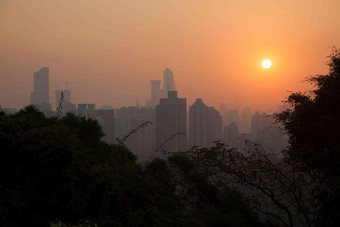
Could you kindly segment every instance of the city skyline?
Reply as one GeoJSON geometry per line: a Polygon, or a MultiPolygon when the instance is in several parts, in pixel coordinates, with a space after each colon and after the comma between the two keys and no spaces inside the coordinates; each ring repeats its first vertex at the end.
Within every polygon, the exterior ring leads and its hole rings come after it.
{"type": "Polygon", "coordinates": [[[236,226],[338,226],[340,222],[340,71],[340,0],[142,0],[0,0],[0,226],[236,226]]]}
{"type": "MultiPolygon", "coordinates": [[[[70,102],[71,90],[73,90],[69,88],[69,83],[70,82],[66,81],[64,86],[54,86],[55,89],[51,88],[50,79],[50,68],[45,66],[41,66],[39,71],[33,72],[33,87],[30,93],[30,99],[29,103],[26,103],[21,106],[7,106],[0,103],[3,107],[13,109],[21,109],[30,104],[38,106],[39,104],[44,106],[39,110],[55,110],[58,106],[58,102],[60,101],[61,91],[64,95],[64,99],[63,101],[67,111],[76,109],[72,105],[84,103],[92,103],[87,100],[83,100],[82,102],[73,104],[70,102]],[[32,95],[36,94],[37,86],[39,90],[44,90],[42,97],[39,98],[44,101],[34,101],[38,98],[32,98],[32,95]],[[41,82],[43,85],[42,87],[41,82]]],[[[163,80],[150,80],[151,84],[150,88],[149,97],[147,97],[143,106],[150,107],[155,107],[159,102],[160,98],[167,98],[167,91],[175,91],[175,83],[174,76],[170,68],[165,68],[163,72],[163,80]],[[170,88],[169,85],[169,72],[171,76],[170,88]],[[155,92],[155,86],[157,90],[155,92]]],[[[223,107],[227,111],[233,110],[238,112],[239,111],[235,104],[227,106],[226,107],[225,102],[220,102],[218,107],[213,106],[218,110],[223,112],[223,107]]],[[[263,110],[256,108],[254,113],[262,111],[272,113],[277,112],[283,104],[275,106],[271,109],[263,110]]],[[[97,104],[99,103],[94,103],[95,105],[100,106],[110,106],[110,108],[117,109],[123,107],[130,106],[134,106],[126,103],[121,106],[114,107],[105,103],[97,104]]],[[[249,106],[241,106],[238,108],[249,108],[249,106]]],[[[134,101],[141,102],[138,98],[134,101]]],[[[195,104],[195,99],[193,102],[188,104],[195,104]]],[[[223,124],[229,124],[230,122],[236,120],[232,120],[229,122],[223,124]]]]}
{"type": "MultiPolygon", "coordinates": [[[[145,161],[154,156],[152,152],[163,148],[171,152],[187,149],[192,146],[212,147],[215,141],[220,141],[241,151],[244,149],[246,140],[260,141],[268,149],[276,152],[284,148],[287,144],[286,137],[279,131],[272,118],[265,112],[245,107],[241,110],[233,108],[228,108],[223,102],[218,110],[212,106],[206,105],[201,98],[196,98],[195,102],[190,105],[185,97],[179,99],[175,88],[176,80],[172,70],[166,67],[163,72],[163,80],[150,80],[150,95],[144,106],[137,100],[135,105],[123,106],[119,108],[113,108],[109,105],[102,105],[99,109],[97,104],[86,102],[75,104],[71,96],[72,90],[56,88],[55,93],[55,109],[51,109],[48,92],[50,91],[48,67],[42,67],[37,71],[33,73],[34,88],[31,94],[31,104],[44,113],[48,117],[64,117],[69,113],[88,119],[97,120],[104,134],[102,140],[108,143],[113,144],[129,135],[126,145],[132,152],[138,156],[139,161],[145,161]],[[148,122],[152,126],[138,128],[148,122]],[[137,128],[136,132],[130,135],[137,128]]],[[[9,108],[0,105],[0,109],[9,114],[19,111],[14,108],[9,108]]],[[[278,110],[282,111],[285,107],[281,106],[278,110]]]]}
{"type": "MultiPolygon", "coordinates": [[[[327,73],[327,60],[332,45],[339,46],[337,24],[340,20],[338,15],[339,5],[336,1],[294,1],[276,2],[264,0],[254,2],[248,1],[177,1],[167,2],[147,1],[148,4],[101,0],[95,3],[91,1],[62,1],[46,3],[40,0],[30,1],[30,8],[23,2],[3,0],[0,4],[0,102],[3,106],[19,108],[30,103],[28,95],[32,89],[31,73],[43,66],[49,66],[51,90],[58,86],[62,89],[61,85],[69,80],[75,103],[91,102],[100,105],[111,105],[116,108],[134,103],[137,98],[142,104],[149,98],[149,81],[153,79],[161,79],[163,69],[169,67],[177,77],[176,88],[188,99],[188,103],[193,103],[197,97],[201,97],[217,109],[224,101],[227,106],[240,109],[245,106],[261,110],[276,109],[289,93],[286,91],[310,90],[309,84],[302,82],[306,76],[327,73]],[[261,66],[261,61],[266,58],[272,59],[272,68],[265,70],[261,66]]],[[[54,93],[50,91],[51,100],[54,100],[54,93]]]]}

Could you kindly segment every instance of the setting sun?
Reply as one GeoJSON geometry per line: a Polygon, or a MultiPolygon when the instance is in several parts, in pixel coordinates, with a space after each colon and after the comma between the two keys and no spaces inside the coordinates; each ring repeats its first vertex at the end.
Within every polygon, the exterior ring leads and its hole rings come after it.
{"type": "Polygon", "coordinates": [[[272,64],[272,62],[268,59],[266,59],[262,61],[262,67],[266,69],[270,68],[272,64]]]}

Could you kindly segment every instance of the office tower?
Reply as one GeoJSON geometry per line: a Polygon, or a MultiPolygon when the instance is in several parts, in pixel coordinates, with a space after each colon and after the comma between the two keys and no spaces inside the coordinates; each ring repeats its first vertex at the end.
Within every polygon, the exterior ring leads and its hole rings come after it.
{"type": "Polygon", "coordinates": [[[164,144],[163,148],[168,152],[174,152],[186,149],[186,135],[180,135],[174,136],[179,133],[186,133],[186,98],[177,98],[177,91],[168,91],[168,98],[164,98],[160,99],[160,104],[156,106],[156,148],[158,148],[163,144],[164,144]]]}
{"type": "Polygon", "coordinates": [[[76,105],[71,103],[71,91],[69,90],[57,90],[55,91],[56,103],[56,109],[58,112],[58,109],[61,103],[61,110],[60,110],[63,116],[64,115],[69,112],[71,113],[75,113],[76,109],[76,105]],[[61,102],[60,104],[62,95],[63,95],[63,97],[62,104],[61,102]]]}
{"type": "Polygon", "coordinates": [[[78,104],[78,108],[76,112],[78,116],[85,117],[87,119],[95,119],[95,104],[78,104]]]}
{"type": "Polygon", "coordinates": [[[159,101],[161,94],[160,86],[161,82],[160,80],[152,80],[150,81],[151,85],[151,99],[149,104],[147,105],[150,107],[154,107],[159,104],[159,101]]]}
{"type": "Polygon", "coordinates": [[[139,129],[138,131],[130,135],[128,139],[125,142],[126,146],[137,156],[139,161],[147,161],[152,155],[155,149],[155,108],[150,107],[148,108],[144,107],[140,107],[136,106],[122,107],[116,110],[115,125],[115,138],[122,139],[132,131],[145,122],[149,121],[153,125],[148,125],[139,129]]]}
{"type": "Polygon", "coordinates": [[[213,107],[209,107],[208,115],[209,119],[208,130],[209,140],[208,138],[208,143],[212,144],[212,142],[216,141],[224,139],[223,138],[223,132],[222,134],[223,124],[222,117],[218,111],[213,107]]]}
{"type": "Polygon", "coordinates": [[[167,93],[168,95],[168,91],[175,91],[175,85],[174,76],[172,72],[169,68],[166,68],[163,72],[163,89],[166,95],[167,93]]]}
{"type": "Polygon", "coordinates": [[[71,91],[69,90],[57,90],[55,91],[56,101],[56,107],[58,106],[62,96],[63,94],[63,102],[65,103],[69,103],[71,99],[71,91]]]}
{"type": "Polygon", "coordinates": [[[251,109],[248,107],[246,107],[242,109],[241,118],[239,125],[240,127],[240,131],[243,133],[250,133],[251,131],[251,109]]]}
{"type": "Polygon", "coordinates": [[[39,110],[44,111],[51,111],[51,106],[49,102],[49,68],[47,67],[42,67],[39,71],[35,72],[34,73],[34,90],[31,94],[31,104],[37,107],[39,110]]]}
{"type": "Polygon", "coordinates": [[[95,117],[95,111],[96,107],[95,109],[95,104],[88,104],[88,118],[94,119],[95,117]]]}
{"type": "Polygon", "coordinates": [[[202,100],[198,98],[195,102],[189,109],[189,142],[190,146],[198,146],[207,147],[211,145],[213,141],[222,140],[222,117],[219,112],[212,107],[209,107],[204,104],[202,100]]]}
{"type": "Polygon", "coordinates": [[[114,131],[114,120],[115,122],[114,115],[114,110],[112,109],[98,109],[94,111],[95,113],[95,118],[98,122],[102,128],[103,134],[104,132],[104,137],[101,139],[104,141],[111,144],[115,142],[114,131]]]}
{"type": "Polygon", "coordinates": [[[154,107],[159,104],[160,97],[161,98],[167,98],[168,94],[168,91],[175,91],[175,83],[174,76],[172,72],[169,68],[166,68],[163,72],[163,89],[160,89],[161,80],[152,80],[150,81],[151,85],[151,96],[150,100],[147,100],[146,105],[146,107],[154,107]]]}
{"type": "Polygon", "coordinates": [[[209,135],[208,134],[208,128],[209,120],[208,107],[203,103],[202,99],[196,99],[195,103],[191,106],[189,108],[189,145],[192,146],[199,146],[204,147],[208,146],[209,135]]]}
{"type": "Polygon", "coordinates": [[[226,126],[224,126],[224,141],[227,146],[231,148],[235,148],[239,151],[241,152],[245,150],[246,146],[246,140],[251,140],[250,134],[241,134],[240,136],[238,128],[235,122],[232,122],[232,123],[226,126]]]}
{"type": "Polygon", "coordinates": [[[265,112],[263,114],[259,114],[257,111],[252,117],[251,124],[252,135],[254,139],[259,139],[263,138],[263,131],[269,127],[272,122],[273,124],[273,119],[268,116],[265,112]]]}
{"type": "Polygon", "coordinates": [[[237,109],[227,109],[223,116],[223,125],[225,126],[231,124],[233,121],[238,127],[239,121],[239,110],[237,109]]]}
{"type": "Polygon", "coordinates": [[[235,122],[232,122],[232,123],[226,126],[224,126],[224,142],[229,146],[231,146],[235,143],[233,143],[238,137],[238,127],[237,127],[235,122]]]}

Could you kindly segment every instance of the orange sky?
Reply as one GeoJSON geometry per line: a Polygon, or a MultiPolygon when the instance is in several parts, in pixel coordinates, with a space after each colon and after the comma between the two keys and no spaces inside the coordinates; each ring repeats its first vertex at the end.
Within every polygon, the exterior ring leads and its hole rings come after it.
{"type": "Polygon", "coordinates": [[[55,102],[53,93],[58,84],[60,89],[69,80],[73,103],[95,103],[99,106],[106,104],[118,107],[125,105],[134,105],[137,98],[143,105],[150,94],[149,79],[161,79],[164,68],[169,67],[174,73],[179,96],[187,98],[190,106],[196,97],[200,97],[209,105],[219,106],[222,101],[230,107],[250,106],[254,109],[275,109],[288,94],[288,90],[296,91],[308,89],[307,83],[301,83],[306,76],[326,73],[328,69],[326,56],[330,54],[332,46],[340,47],[340,2],[336,0],[306,0],[302,1],[246,0],[128,0],[0,0],[0,104],[4,107],[21,107],[30,103],[29,95],[33,88],[33,72],[44,66],[50,67],[50,101],[54,107],[55,102]],[[265,57],[273,61],[272,69],[261,69],[261,62],[265,57]]]}

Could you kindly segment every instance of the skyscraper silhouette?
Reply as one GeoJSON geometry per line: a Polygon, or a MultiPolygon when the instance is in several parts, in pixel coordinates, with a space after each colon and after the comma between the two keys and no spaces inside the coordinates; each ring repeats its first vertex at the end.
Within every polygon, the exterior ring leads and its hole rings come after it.
{"type": "Polygon", "coordinates": [[[123,107],[116,109],[115,126],[115,135],[117,139],[122,139],[132,131],[143,123],[148,121],[153,123],[152,125],[148,125],[139,129],[138,131],[130,135],[125,144],[134,154],[138,156],[138,161],[146,161],[151,157],[154,150],[155,140],[155,108],[149,107],[148,108],[144,107],[131,106],[127,107],[123,107]]]}
{"type": "Polygon", "coordinates": [[[78,104],[78,107],[77,112],[76,110],[78,116],[85,117],[87,119],[95,119],[95,104],[78,104]]]}
{"type": "Polygon", "coordinates": [[[49,102],[49,68],[47,67],[42,67],[39,71],[35,72],[34,73],[34,90],[31,94],[31,104],[36,106],[39,110],[44,111],[49,111],[51,110],[51,106],[49,102]]]}
{"type": "Polygon", "coordinates": [[[115,142],[114,131],[114,110],[112,109],[96,109],[95,112],[95,118],[98,122],[102,128],[104,135],[102,139],[104,141],[111,144],[115,142]]]}
{"type": "Polygon", "coordinates": [[[149,105],[149,106],[154,107],[159,104],[159,101],[161,93],[160,87],[161,81],[159,80],[152,80],[150,81],[151,85],[151,99],[149,105]]]}
{"type": "Polygon", "coordinates": [[[175,83],[174,76],[172,72],[169,68],[166,68],[163,72],[163,89],[160,89],[161,80],[150,80],[151,86],[151,99],[146,101],[146,107],[154,107],[159,104],[160,97],[161,98],[167,98],[168,96],[168,91],[175,91],[175,83]]]}
{"type": "Polygon", "coordinates": [[[174,152],[186,149],[186,135],[178,135],[168,141],[167,140],[173,136],[178,133],[182,133],[186,134],[186,98],[177,98],[177,91],[168,91],[168,98],[164,98],[160,99],[160,104],[156,106],[156,148],[158,148],[165,142],[163,149],[169,152],[174,152]]]}
{"type": "Polygon", "coordinates": [[[208,107],[203,103],[202,99],[198,98],[195,102],[189,109],[189,142],[190,146],[198,146],[207,147],[211,145],[213,141],[222,140],[222,117],[218,111],[212,107],[208,107]]]}
{"type": "Polygon", "coordinates": [[[62,115],[64,115],[69,112],[74,113],[76,112],[76,105],[71,103],[71,91],[69,90],[57,90],[55,91],[56,103],[56,110],[58,110],[60,103],[62,95],[63,95],[63,99],[61,105],[62,109],[61,110],[62,115]]]}
{"type": "Polygon", "coordinates": [[[167,96],[168,93],[166,92],[171,91],[175,91],[175,85],[174,76],[172,72],[169,68],[166,68],[163,72],[163,90],[167,96]]]}
{"type": "Polygon", "coordinates": [[[240,131],[243,133],[250,133],[251,131],[251,109],[248,107],[246,107],[242,109],[241,119],[239,125],[240,131]]]}

